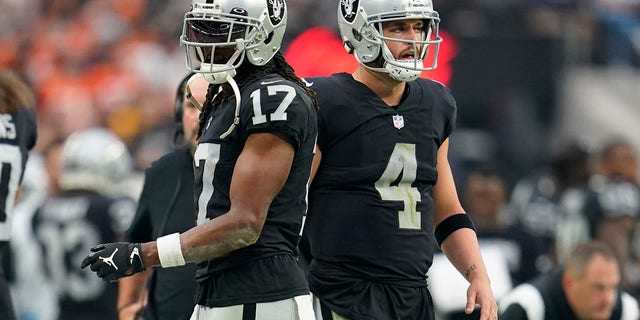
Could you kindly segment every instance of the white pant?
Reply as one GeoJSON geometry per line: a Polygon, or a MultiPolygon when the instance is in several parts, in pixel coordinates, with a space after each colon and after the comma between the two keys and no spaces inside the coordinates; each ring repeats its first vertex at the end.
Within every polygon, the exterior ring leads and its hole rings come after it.
{"type": "Polygon", "coordinates": [[[329,308],[325,306],[322,305],[318,297],[312,294],[312,298],[315,315],[317,320],[348,320],[348,319],[337,314],[333,311],[329,310],[329,308]],[[325,316],[323,316],[323,313],[325,313],[325,316]],[[322,309],[327,309],[325,310],[322,309]]]}
{"type": "MultiPolygon", "coordinates": [[[[303,295],[292,298],[272,302],[260,303],[255,303],[255,318],[250,320],[315,320],[311,299],[311,295],[303,295]]],[[[244,305],[237,305],[225,307],[208,307],[200,305],[196,305],[192,314],[190,320],[248,320],[243,317],[244,305]]]]}

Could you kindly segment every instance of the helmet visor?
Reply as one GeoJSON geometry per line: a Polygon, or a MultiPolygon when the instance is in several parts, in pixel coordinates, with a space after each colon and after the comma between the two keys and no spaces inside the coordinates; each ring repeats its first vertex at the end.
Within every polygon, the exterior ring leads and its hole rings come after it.
{"type": "Polygon", "coordinates": [[[247,27],[244,25],[233,22],[213,21],[209,20],[191,19],[185,21],[185,28],[184,41],[199,44],[220,44],[231,43],[238,39],[244,38],[247,27]]]}

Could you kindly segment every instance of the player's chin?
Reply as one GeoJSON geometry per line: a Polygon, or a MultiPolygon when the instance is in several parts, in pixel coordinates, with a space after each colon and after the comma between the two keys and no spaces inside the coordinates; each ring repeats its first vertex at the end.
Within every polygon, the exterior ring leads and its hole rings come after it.
{"type": "Polygon", "coordinates": [[[598,311],[593,313],[593,317],[590,319],[597,320],[609,320],[612,314],[612,309],[608,308],[607,309],[598,311]]]}

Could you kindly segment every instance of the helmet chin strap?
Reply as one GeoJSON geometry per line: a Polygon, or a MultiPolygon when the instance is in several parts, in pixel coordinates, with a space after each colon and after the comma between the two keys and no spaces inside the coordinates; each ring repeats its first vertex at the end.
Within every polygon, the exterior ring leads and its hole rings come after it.
{"type": "MultiPolygon", "coordinates": [[[[422,71],[418,70],[414,70],[385,62],[384,67],[388,71],[389,76],[396,80],[400,81],[409,82],[413,81],[419,78],[422,72],[422,71]]],[[[394,62],[403,65],[407,64],[407,67],[414,66],[415,64],[414,62],[406,61],[397,61],[394,62]]],[[[419,66],[422,67],[422,61],[419,61],[419,66]]]]}
{"type": "Polygon", "coordinates": [[[386,45],[383,45],[382,47],[384,59],[384,69],[389,76],[396,80],[400,81],[409,82],[416,80],[422,74],[422,70],[415,70],[423,67],[423,60],[396,60],[386,45]],[[388,63],[391,59],[394,63],[388,63]]]}
{"type": "Polygon", "coordinates": [[[234,92],[236,102],[235,105],[234,119],[232,123],[228,129],[224,133],[220,135],[220,138],[223,139],[227,137],[228,135],[232,133],[235,128],[240,122],[240,117],[239,117],[241,101],[241,96],[239,88],[232,76],[228,75],[226,80],[232,88],[234,92]]]}
{"type": "Polygon", "coordinates": [[[238,45],[238,49],[236,49],[233,55],[228,59],[226,64],[222,64],[208,63],[202,62],[198,71],[195,71],[202,74],[205,80],[212,84],[221,84],[227,82],[228,76],[233,77],[237,74],[235,68],[232,63],[237,60],[240,55],[244,53],[244,42],[243,42],[238,45]],[[225,71],[211,72],[207,72],[207,70],[217,70],[222,69],[225,71]]]}
{"type": "Polygon", "coordinates": [[[423,60],[396,60],[386,45],[382,45],[382,52],[377,59],[369,63],[364,63],[359,60],[360,64],[369,69],[376,72],[389,74],[390,77],[398,81],[409,82],[416,80],[422,74],[422,70],[414,70],[423,68],[423,60]],[[393,63],[389,63],[389,61],[393,61],[393,63]]]}
{"type": "Polygon", "coordinates": [[[241,94],[238,86],[233,77],[236,75],[236,70],[232,65],[233,61],[236,61],[239,56],[244,53],[244,42],[238,43],[238,48],[230,58],[226,64],[219,64],[201,63],[198,73],[207,81],[212,84],[222,84],[226,82],[229,83],[233,90],[236,102],[233,122],[228,129],[224,133],[219,136],[222,140],[232,133],[235,128],[240,122],[240,116],[239,118],[241,99],[241,94]],[[205,70],[221,69],[220,68],[228,70],[217,72],[202,72],[205,70]]]}
{"type": "MultiPolygon", "coordinates": [[[[227,131],[220,135],[220,138],[223,139],[233,132],[236,126],[240,123],[240,119],[239,115],[241,102],[241,94],[238,86],[235,80],[234,80],[231,72],[226,72],[226,77],[224,82],[228,82],[233,89],[236,102],[235,105],[234,118],[233,122],[230,126],[227,131]]],[[[192,95],[190,87],[190,83],[195,79],[199,77],[204,77],[206,80],[206,76],[204,74],[196,73],[188,81],[186,87],[186,94],[188,98],[192,103],[198,110],[202,111],[202,106],[192,95]]],[[[233,70],[233,74],[235,74],[235,70],[233,70]]]]}
{"type": "Polygon", "coordinates": [[[186,96],[193,105],[195,107],[200,111],[202,111],[202,106],[193,95],[190,87],[191,83],[191,82],[200,77],[203,77],[203,75],[198,73],[194,73],[189,79],[186,84],[185,89],[186,96]]]}
{"type": "MultiPolygon", "coordinates": [[[[221,84],[227,82],[228,77],[233,77],[237,74],[235,68],[230,70],[210,73],[201,73],[206,81],[212,84],[221,84]]],[[[216,68],[225,67],[228,65],[216,64],[201,63],[201,70],[207,68],[211,69],[212,68],[216,68]]]]}

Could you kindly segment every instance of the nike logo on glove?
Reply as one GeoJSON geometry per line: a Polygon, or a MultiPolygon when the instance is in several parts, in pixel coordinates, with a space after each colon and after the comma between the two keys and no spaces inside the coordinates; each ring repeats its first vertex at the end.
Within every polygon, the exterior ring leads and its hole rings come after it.
{"type": "Polygon", "coordinates": [[[113,259],[115,255],[118,250],[118,248],[116,248],[112,254],[108,257],[99,257],[100,260],[102,260],[102,262],[112,267],[116,270],[118,270],[118,268],[113,261],[113,259]]]}
{"type": "Polygon", "coordinates": [[[139,251],[137,247],[136,248],[135,246],[130,255],[130,264],[133,264],[134,257],[137,256],[141,260],[143,259],[140,256],[139,251]]]}

